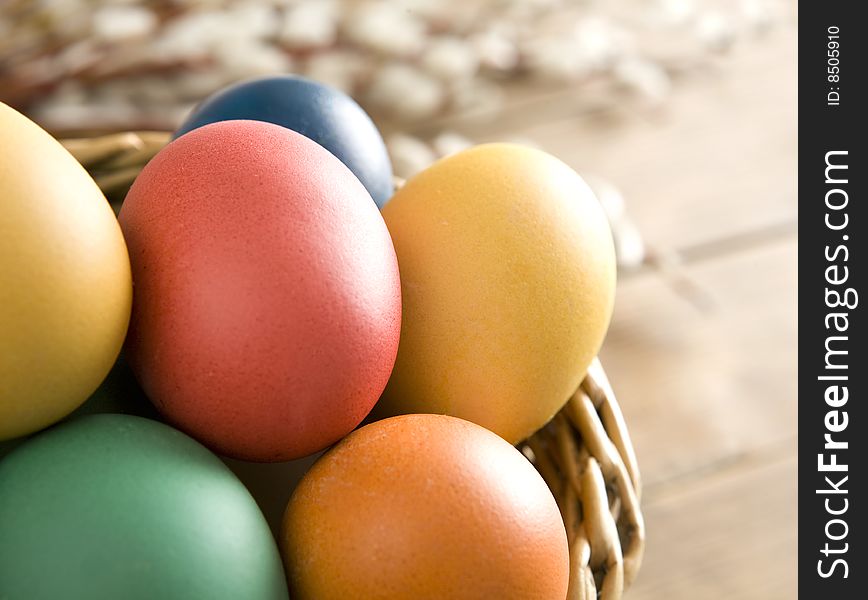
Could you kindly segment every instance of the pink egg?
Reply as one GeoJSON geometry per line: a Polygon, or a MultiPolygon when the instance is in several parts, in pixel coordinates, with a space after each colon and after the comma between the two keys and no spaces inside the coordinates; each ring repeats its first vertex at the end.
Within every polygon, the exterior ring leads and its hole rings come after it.
{"type": "Polygon", "coordinates": [[[126,347],[129,360],[148,397],[171,422],[219,452],[238,458],[262,461],[288,460],[316,452],[345,436],[368,414],[385,386],[394,363],[400,333],[401,301],[397,262],[389,234],[376,206],[361,183],[336,157],[306,137],[276,125],[252,121],[224,121],[199,128],[169,144],[143,170],[125,200],[119,219],[129,248],[134,285],[133,313],[126,347]]]}

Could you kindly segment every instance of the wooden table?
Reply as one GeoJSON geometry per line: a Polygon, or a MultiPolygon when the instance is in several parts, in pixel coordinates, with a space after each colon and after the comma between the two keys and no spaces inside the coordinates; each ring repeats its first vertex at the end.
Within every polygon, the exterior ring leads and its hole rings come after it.
{"type": "Polygon", "coordinates": [[[796,249],[796,31],[791,23],[760,39],[746,40],[711,72],[698,73],[676,82],[671,99],[655,112],[629,105],[601,110],[578,92],[514,90],[504,113],[458,116],[417,129],[421,135],[448,127],[476,141],[528,138],[580,170],[613,180],[626,197],[629,212],[654,250],[682,257],[681,271],[712,303],[699,307],[677,292],[666,278],[651,269],[621,278],[614,320],[601,355],[629,422],[644,478],[648,544],[643,568],[628,600],[790,600],[796,597],[796,249]]]}

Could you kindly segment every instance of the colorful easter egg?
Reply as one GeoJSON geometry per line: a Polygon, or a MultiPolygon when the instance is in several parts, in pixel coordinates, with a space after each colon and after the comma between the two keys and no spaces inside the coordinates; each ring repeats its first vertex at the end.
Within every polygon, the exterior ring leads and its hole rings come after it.
{"type": "Polygon", "coordinates": [[[405,413],[441,413],[461,417],[486,427],[515,444],[549,421],[575,391],[603,341],[613,308],[616,272],[613,240],[604,212],[583,179],[563,162],[541,151],[510,144],[490,144],[471,148],[439,161],[407,182],[384,208],[383,215],[391,233],[400,266],[404,312],[399,351],[394,371],[375,414],[383,416],[405,413]]]}
{"type": "Polygon", "coordinates": [[[164,424],[134,416],[101,414],[76,419],[27,440],[0,462],[0,598],[43,600],[62,598],[95,600],[208,599],[287,600],[287,586],[277,547],[262,514],[246,489],[221,461],[194,440],[164,424]]]}
{"type": "Polygon", "coordinates": [[[249,460],[280,461],[305,456],[331,445],[357,426],[380,396],[394,364],[400,328],[400,286],[394,249],[383,219],[358,179],[333,155],[306,137],[275,124],[253,121],[224,121],[199,128],[167,145],[141,172],[123,204],[119,219],[130,250],[135,295],[126,355],[146,394],[171,422],[222,454],[249,460]]]}
{"type": "Polygon", "coordinates": [[[0,441],[21,436],[55,423],[84,402],[106,376],[117,357],[127,331],[132,295],[129,258],[121,231],[109,204],[89,174],[54,138],[21,114],[0,102],[0,441]]]}
{"type": "Polygon", "coordinates": [[[326,454],[309,471],[294,492],[286,510],[282,542],[292,597],[297,600],[381,599],[412,600],[423,598],[525,600],[548,600],[565,598],[568,589],[569,557],[565,529],[554,498],[542,478],[522,454],[499,437],[473,423],[442,415],[405,415],[374,423],[355,431],[326,454]]]}

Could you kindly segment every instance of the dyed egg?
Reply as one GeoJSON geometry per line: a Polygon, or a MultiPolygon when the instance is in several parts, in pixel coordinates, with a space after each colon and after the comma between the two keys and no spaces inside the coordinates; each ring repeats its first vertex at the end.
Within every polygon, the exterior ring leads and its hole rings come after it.
{"type": "Polygon", "coordinates": [[[297,600],[367,599],[416,600],[420,598],[548,600],[565,598],[568,586],[569,562],[566,532],[553,496],[538,473],[518,450],[487,430],[466,421],[442,415],[406,415],[374,423],[357,430],[323,456],[303,478],[287,506],[281,538],[292,597],[297,600]]]}
{"type": "Polygon", "coordinates": [[[378,206],[382,207],[392,194],[393,187],[391,166],[384,141],[371,119],[355,101],[340,90],[298,76],[282,75],[255,79],[239,83],[215,93],[196,107],[177,131],[176,137],[207,124],[219,121],[242,119],[264,121],[280,125],[302,134],[326,148],[346,165],[362,182],[378,206]]]}
{"type": "Polygon", "coordinates": [[[122,206],[120,220],[130,251],[135,293],[126,356],[146,394],[169,420],[210,447],[231,457],[262,461],[290,460],[323,449],[348,433],[365,417],[383,390],[393,365],[400,331],[400,286],[394,249],[382,218],[360,181],[335,157],[306,137],[277,125],[253,121],[227,121],[204,126],[170,143],[142,170],[122,206]]]}
{"type": "Polygon", "coordinates": [[[192,598],[270,600],[287,599],[285,577],[276,545],[258,506],[244,487],[220,460],[186,435],[155,421],[124,415],[95,415],[76,419],[26,441],[0,463],[0,598],[18,599],[86,598],[90,600],[141,599],[186,600],[192,598]]]}
{"type": "Polygon", "coordinates": [[[544,152],[507,143],[475,147],[443,159],[410,180],[382,211],[393,238],[401,273],[404,315],[398,356],[391,379],[375,414],[382,416],[405,413],[444,413],[474,421],[516,444],[548,422],[577,388],[603,340],[613,308],[616,268],[613,239],[603,210],[583,180],[567,165],[544,152]]]}
{"type": "Polygon", "coordinates": [[[129,261],[122,233],[109,204],[92,178],[74,158],[44,130],[19,113],[0,102],[0,441],[31,433],[59,421],[87,399],[105,377],[117,357],[127,331],[132,294],[129,261]]]}

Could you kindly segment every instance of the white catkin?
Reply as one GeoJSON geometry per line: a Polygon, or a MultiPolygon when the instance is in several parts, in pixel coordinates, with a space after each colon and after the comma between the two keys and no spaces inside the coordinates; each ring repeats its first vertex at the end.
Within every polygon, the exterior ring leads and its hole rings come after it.
{"type": "Polygon", "coordinates": [[[289,55],[278,48],[253,40],[249,40],[232,45],[216,49],[215,54],[220,65],[229,78],[241,79],[252,76],[269,75],[291,72],[293,63],[289,55]]]}
{"type": "Polygon", "coordinates": [[[303,69],[304,74],[312,79],[337,88],[349,93],[353,92],[356,86],[367,71],[366,61],[356,54],[347,50],[333,50],[315,54],[308,59],[303,69]]]}
{"type": "Polygon", "coordinates": [[[584,179],[600,203],[611,222],[615,222],[624,216],[626,211],[625,202],[622,194],[612,183],[607,180],[595,175],[585,175],[584,179]]]}
{"type": "Polygon", "coordinates": [[[613,232],[616,248],[616,258],[619,266],[623,268],[638,268],[644,263],[647,253],[644,241],[639,230],[633,222],[628,220],[622,220],[613,226],[613,232]]]}
{"type": "Polygon", "coordinates": [[[630,57],[618,62],[615,67],[614,73],[617,81],[633,92],[637,93],[646,100],[656,104],[661,102],[668,96],[671,86],[670,78],[663,69],[655,63],[636,57],[630,57]]]}
{"type": "Polygon", "coordinates": [[[735,25],[729,17],[717,11],[703,13],[698,19],[696,25],[696,34],[702,44],[709,50],[713,52],[724,52],[730,49],[733,45],[736,39],[737,34],[735,25]]]}
{"type": "MultiPolygon", "coordinates": [[[[151,115],[189,102],[223,84],[256,75],[295,70],[345,90],[378,111],[405,120],[425,119],[449,111],[499,111],[506,78],[528,75],[550,80],[555,85],[581,87],[604,81],[602,102],[623,102],[619,89],[629,89],[652,106],[668,99],[670,74],[701,66],[750,35],[764,33],[794,12],[783,0],[612,0],[608,2],[553,0],[174,0],[168,13],[139,0],[39,0],[23,19],[0,12],[0,54],[17,57],[0,67],[0,85],[11,81],[16,91],[25,86],[26,109],[36,111],[43,104],[55,106],[62,80],[80,76],[84,97],[95,102],[107,93],[117,102],[127,101],[151,115]],[[126,95],[114,79],[147,76],[160,72],[162,91],[126,95]],[[47,53],[41,50],[47,39],[62,49],[47,53]],[[141,99],[161,99],[152,112],[141,99]]],[[[99,113],[93,113],[96,121],[87,125],[101,128],[99,113]]]]}
{"type": "Polygon", "coordinates": [[[280,27],[279,37],[281,42],[288,48],[324,48],[332,45],[337,41],[338,29],[339,8],[336,2],[322,1],[321,2],[303,3],[292,6],[286,11],[280,27]]]}
{"type": "Polygon", "coordinates": [[[680,25],[686,23],[693,17],[696,10],[696,4],[695,0],[656,0],[655,10],[651,15],[652,18],[667,25],[680,25]]]}
{"type": "Polygon", "coordinates": [[[393,165],[393,169],[396,175],[403,178],[408,178],[423,170],[435,161],[437,157],[433,149],[418,138],[404,134],[392,134],[387,141],[387,146],[393,165]]]}
{"type": "Polygon", "coordinates": [[[367,99],[373,105],[389,109],[399,116],[408,119],[421,119],[435,114],[444,102],[444,87],[436,80],[414,68],[402,63],[392,63],[380,69],[377,73],[368,90],[367,99]]]}
{"type": "Polygon", "coordinates": [[[466,41],[454,36],[447,37],[434,38],[424,51],[422,61],[424,68],[433,75],[443,80],[450,81],[460,80],[465,81],[473,78],[479,67],[479,58],[474,46],[466,41]]]}
{"type": "Polygon", "coordinates": [[[519,53],[514,40],[500,32],[493,30],[478,33],[469,39],[476,49],[478,58],[482,67],[497,71],[510,71],[518,65],[519,59],[519,53]]]}
{"type": "Polygon", "coordinates": [[[362,5],[355,10],[352,17],[343,22],[345,32],[349,39],[364,48],[392,57],[402,57],[415,55],[423,48],[426,40],[426,29],[423,23],[413,15],[403,10],[400,6],[384,2],[376,2],[362,5]]]}
{"type": "Polygon", "coordinates": [[[443,157],[454,154],[470,147],[473,145],[473,141],[466,137],[455,132],[446,131],[437,135],[433,140],[431,145],[438,156],[443,157]]]}
{"type": "Polygon", "coordinates": [[[92,33],[95,38],[106,41],[121,41],[133,38],[141,38],[151,34],[156,28],[158,23],[156,15],[148,8],[144,6],[114,6],[110,5],[98,8],[93,14],[92,27],[92,33]]]}

